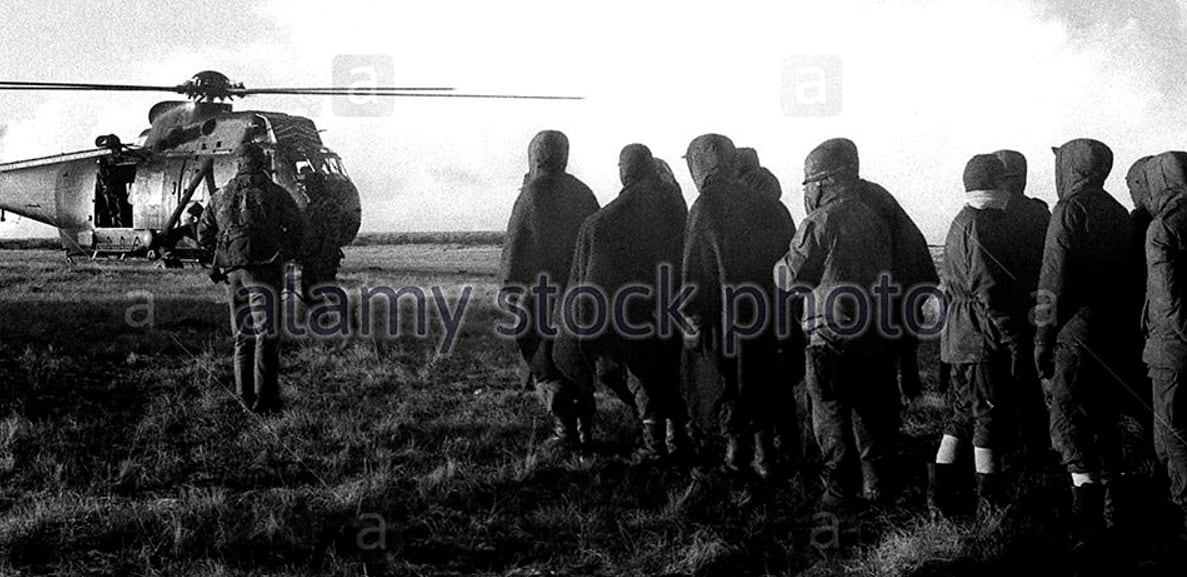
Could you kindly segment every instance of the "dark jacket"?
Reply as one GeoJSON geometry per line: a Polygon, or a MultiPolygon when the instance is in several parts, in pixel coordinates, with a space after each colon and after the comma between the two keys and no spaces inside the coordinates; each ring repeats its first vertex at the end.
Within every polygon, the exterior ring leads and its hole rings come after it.
{"type": "Polygon", "coordinates": [[[200,244],[214,251],[213,266],[229,271],[244,267],[278,264],[300,255],[303,238],[303,221],[297,204],[286,190],[273,182],[266,172],[260,171],[239,173],[214,195],[199,221],[198,238],[200,244]]]}
{"type": "Polygon", "coordinates": [[[341,201],[326,184],[324,176],[315,173],[305,177],[304,185],[309,201],[304,212],[305,232],[301,261],[304,272],[319,273],[325,274],[336,270],[341,254],[341,247],[348,242],[343,239],[343,232],[346,227],[342,219],[341,201]]]}
{"type": "MultiPolygon", "coordinates": [[[[1025,329],[1025,309],[1014,302],[1020,292],[1014,287],[1019,278],[1013,270],[1016,264],[1008,260],[1012,246],[1017,240],[1008,207],[1020,199],[1012,198],[1005,209],[964,207],[951,224],[945,246],[942,274],[947,305],[946,321],[941,332],[941,360],[948,363],[974,363],[987,361],[993,354],[1021,344],[1025,329]]],[[[1022,303],[1030,302],[1028,297],[1022,297],[1022,303]]]]}
{"type": "Polygon", "coordinates": [[[1010,232],[1010,239],[1007,243],[1004,253],[1010,261],[1009,274],[1013,276],[1012,291],[1008,300],[1011,305],[1010,316],[1023,322],[1023,336],[1029,339],[1033,338],[1033,324],[1027,319],[1034,302],[1033,294],[1037,288],[1042,266],[1045,239],[1051,216],[1047,205],[1044,201],[1015,193],[1010,199],[1005,211],[1006,218],[1010,232]]]}
{"type": "Polygon", "coordinates": [[[760,194],[777,200],[781,199],[782,191],[781,186],[778,180],[771,171],[760,165],[757,153],[753,148],[738,148],[737,153],[737,168],[738,174],[743,183],[760,194]]]}
{"type": "Polygon", "coordinates": [[[1151,367],[1182,370],[1187,364],[1187,267],[1187,194],[1187,152],[1162,153],[1146,164],[1149,193],[1145,205],[1152,218],[1145,241],[1148,269],[1145,310],[1142,323],[1147,337],[1142,359],[1151,367]]]}
{"type": "MultiPolygon", "coordinates": [[[[686,212],[683,202],[672,195],[670,187],[659,179],[648,156],[631,158],[638,165],[625,168],[623,176],[624,187],[616,199],[585,220],[579,233],[568,287],[586,286],[593,287],[605,296],[614,314],[615,294],[627,287],[644,287],[650,291],[651,297],[636,295],[627,300],[622,319],[633,327],[647,326],[653,331],[658,329],[657,298],[661,283],[657,276],[659,267],[665,264],[669,269],[668,288],[674,292],[680,284],[686,212]]],[[[617,334],[612,324],[602,335],[578,336],[561,331],[554,359],[562,369],[582,360],[566,357],[612,351],[626,339],[631,338],[631,346],[653,348],[662,342],[652,334],[643,339],[617,334]],[[561,341],[580,341],[580,347],[562,346],[561,341]]],[[[596,321],[591,299],[581,298],[576,301],[576,320],[584,327],[592,326],[596,321]]],[[[662,341],[670,346],[679,347],[679,333],[662,341]]]]}
{"type": "MultiPolygon", "coordinates": [[[[599,209],[599,205],[592,191],[578,179],[564,172],[565,160],[557,160],[558,151],[532,146],[530,157],[532,168],[516,201],[509,221],[500,261],[500,276],[504,287],[525,287],[529,290],[519,300],[519,306],[528,313],[532,328],[517,337],[517,342],[534,375],[540,380],[559,377],[551,356],[551,340],[534,329],[540,322],[536,318],[536,302],[529,288],[537,283],[540,275],[546,275],[551,286],[561,291],[566,287],[578,233],[584,220],[599,209]]],[[[550,300],[552,307],[556,306],[559,296],[550,300]]],[[[546,312],[551,317],[551,309],[546,312]]]]}
{"type": "Polygon", "coordinates": [[[778,267],[775,271],[775,278],[786,279],[786,285],[779,288],[790,290],[799,286],[811,290],[811,301],[804,307],[803,322],[810,345],[827,346],[843,353],[861,354],[880,350],[876,324],[880,314],[872,289],[880,275],[888,274],[894,266],[890,228],[860,196],[860,181],[852,187],[823,193],[820,199],[807,199],[808,215],[799,228],[781,264],[786,267],[786,277],[778,267]],[[854,298],[835,298],[834,302],[829,301],[829,294],[839,294],[841,287],[859,291],[868,307],[862,320],[861,311],[854,298]],[[858,325],[860,334],[838,334],[837,328],[845,329],[858,325]]]}
{"type": "Polygon", "coordinates": [[[937,270],[924,236],[916,224],[891,194],[883,187],[875,183],[861,180],[857,199],[867,204],[886,224],[891,238],[892,256],[894,261],[893,270],[893,278],[905,291],[917,285],[937,285],[939,281],[937,270]]]}
{"type": "Polygon", "coordinates": [[[1124,306],[1117,306],[1117,276],[1129,270],[1130,225],[1127,210],[1102,188],[1112,166],[1112,152],[1103,144],[1094,140],[1081,139],[1071,141],[1056,150],[1056,185],[1059,200],[1053,210],[1045,241],[1043,261],[1039,283],[1039,310],[1035,342],[1045,347],[1057,343],[1090,347],[1096,350],[1106,350],[1108,342],[1124,330],[1127,323],[1124,306]]]}
{"type": "MultiPolygon", "coordinates": [[[[1140,306],[1145,298],[1147,269],[1145,252],[1146,248],[1145,243],[1148,227],[1154,219],[1147,207],[1149,191],[1145,163],[1154,157],[1147,156],[1141,158],[1132,165],[1126,176],[1126,180],[1134,207],[1130,214],[1131,245],[1130,262],[1132,271],[1128,277],[1132,277],[1134,296],[1132,300],[1140,306]]],[[[1140,308],[1135,318],[1141,318],[1140,308]]]]}
{"type": "MultiPolygon", "coordinates": [[[[760,195],[739,181],[724,174],[716,174],[707,179],[688,215],[683,263],[684,285],[696,286],[696,291],[684,307],[685,314],[710,336],[720,336],[725,318],[725,288],[753,286],[761,290],[767,303],[774,303],[774,281],[771,271],[795,233],[794,225],[779,201],[760,195]]],[[[756,313],[749,299],[739,299],[737,325],[748,325],[756,313]]],[[[774,322],[768,335],[774,337],[774,322]]],[[[716,342],[711,338],[702,342],[716,342]]]]}

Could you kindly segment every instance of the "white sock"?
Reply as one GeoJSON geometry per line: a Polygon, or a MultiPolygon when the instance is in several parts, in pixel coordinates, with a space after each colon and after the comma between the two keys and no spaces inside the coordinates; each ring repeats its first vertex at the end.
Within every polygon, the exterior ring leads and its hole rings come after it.
{"type": "Polygon", "coordinates": [[[1075,487],[1079,487],[1085,484],[1097,483],[1098,481],[1093,473],[1072,473],[1071,475],[1074,488],[1075,487]]]}
{"type": "Polygon", "coordinates": [[[956,462],[960,443],[959,439],[949,435],[943,435],[941,443],[936,455],[935,462],[938,464],[952,464],[956,462]]]}
{"type": "Polygon", "coordinates": [[[997,465],[995,455],[993,450],[989,448],[978,447],[974,447],[975,469],[977,473],[986,474],[992,474],[997,472],[997,465]]]}

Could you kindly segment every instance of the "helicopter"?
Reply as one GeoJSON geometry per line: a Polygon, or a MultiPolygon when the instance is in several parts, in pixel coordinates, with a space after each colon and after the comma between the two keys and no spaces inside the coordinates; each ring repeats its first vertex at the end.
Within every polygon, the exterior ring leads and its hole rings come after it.
{"type": "Polygon", "coordinates": [[[164,268],[179,268],[183,262],[207,262],[210,254],[196,243],[195,223],[208,200],[237,172],[234,150],[246,142],[258,143],[270,157],[272,179],[291,195],[303,212],[319,194],[336,209],[340,228],[335,236],[342,247],[355,239],[363,218],[360,196],[339,155],[324,145],[315,123],[308,118],[270,111],[234,111],[231,99],[260,94],[344,96],[355,95],[515,99],[577,99],[581,97],[453,93],[449,87],[389,87],[247,88],[217,71],[203,71],[177,86],[42,82],[0,81],[0,90],[174,92],[188,99],[163,101],[148,110],[149,125],[134,143],[124,143],[114,134],[97,136],[93,148],[0,164],[0,222],[10,213],[55,227],[68,260],[81,255],[91,258],[146,258],[164,268]]]}

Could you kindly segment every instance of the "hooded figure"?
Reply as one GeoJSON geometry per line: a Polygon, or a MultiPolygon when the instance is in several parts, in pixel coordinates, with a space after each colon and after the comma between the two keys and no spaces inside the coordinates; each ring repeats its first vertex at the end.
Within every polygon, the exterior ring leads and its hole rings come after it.
{"type": "MultiPolygon", "coordinates": [[[[1045,238],[1050,219],[1050,212],[1046,203],[1039,199],[1025,196],[1028,169],[1026,156],[1014,150],[999,150],[993,153],[1004,165],[1000,188],[1010,193],[1010,200],[1005,210],[1010,226],[1012,239],[1001,256],[1011,262],[1009,273],[1015,281],[1010,284],[1014,290],[1007,301],[1015,308],[1010,313],[1010,317],[1026,320],[1032,307],[1042,264],[1045,238]]],[[[1042,385],[1031,362],[1015,363],[1011,369],[1017,384],[1017,393],[1014,404],[1018,412],[1019,428],[1023,448],[1036,460],[1040,460],[1050,451],[1050,438],[1048,413],[1042,385]]],[[[1028,358],[1033,358],[1033,325],[1026,321],[1023,326],[1023,339],[1017,343],[1017,351],[1028,358]]]]}
{"type": "Polygon", "coordinates": [[[892,230],[865,200],[866,183],[858,178],[856,150],[831,140],[811,152],[805,162],[804,203],[808,213],[774,274],[782,296],[795,295],[802,309],[802,323],[807,339],[806,383],[812,408],[813,431],[824,461],[824,491],[819,504],[830,511],[860,494],[875,501],[890,496],[886,480],[890,475],[897,437],[899,396],[893,381],[892,360],[886,342],[874,325],[882,315],[872,291],[880,278],[890,274],[894,266],[892,230]]]}
{"type": "MultiPolygon", "coordinates": [[[[791,387],[780,387],[780,408],[777,412],[776,433],[783,456],[790,460],[798,458],[798,449],[803,441],[799,426],[800,406],[795,397],[796,385],[802,381],[804,374],[804,335],[798,324],[788,323],[786,332],[780,335],[778,362],[776,370],[791,387]]],[[[789,226],[795,231],[794,219],[781,200],[782,190],[779,181],[771,171],[761,165],[755,148],[737,148],[738,173],[742,183],[760,195],[776,200],[781,230],[789,226]]]]}
{"type": "Polygon", "coordinates": [[[781,186],[777,178],[771,171],[761,166],[756,150],[752,148],[738,148],[738,168],[739,176],[745,184],[760,194],[778,200],[782,197],[781,186]]]}
{"type": "Polygon", "coordinates": [[[1084,543],[1113,521],[1105,516],[1105,482],[1102,473],[1115,469],[1120,458],[1119,419],[1116,399],[1128,394],[1112,375],[1124,366],[1125,347],[1116,347],[1115,339],[1129,331],[1125,303],[1118,303],[1117,276],[1129,271],[1130,224],[1126,209],[1102,188],[1114,162],[1111,150],[1100,141],[1077,138],[1055,149],[1056,186],[1059,200],[1053,211],[1045,243],[1036,310],[1035,365],[1041,377],[1050,378],[1052,444],[1059,450],[1073,480],[1074,513],[1083,532],[1079,537],[1084,543]]]}
{"type": "Polygon", "coordinates": [[[1135,278],[1140,280],[1140,289],[1144,294],[1145,288],[1146,265],[1145,258],[1145,239],[1148,227],[1154,218],[1145,206],[1149,191],[1145,164],[1154,157],[1147,155],[1134,162],[1126,176],[1126,182],[1134,208],[1130,214],[1132,245],[1131,260],[1134,265],[1135,278]]]}
{"type": "MultiPolygon", "coordinates": [[[[891,323],[898,327],[904,327],[903,313],[912,314],[917,319],[922,319],[922,309],[925,299],[917,298],[915,311],[904,311],[902,297],[917,287],[936,287],[939,282],[938,274],[925,238],[918,227],[893,196],[883,186],[859,178],[860,163],[855,143],[845,138],[835,138],[823,142],[810,155],[820,161],[816,166],[829,168],[823,173],[805,174],[806,181],[830,177],[829,172],[852,176],[857,182],[858,199],[865,203],[886,223],[891,236],[891,250],[893,261],[891,280],[901,291],[893,301],[893,308],[890,312],[891,323]]],[[[917,361],[918,340],[909,331],[903,330],[901,335],[890,343],[897,361],[901,380],[899,387],[904,396],[915,397],[922,393],[917,361]]]]}
{"type": "MultiPolygon", "coordinates": [[[[573,380],[587,380],[601,359],[607,361],[601,366],[622,367],[643,427],[644,446],[636,456],[641,460],[654,460],[670,453],[666,441],[670,440],[675,451],[689,450],[684,428],[687,420],[680,394],[680,337],[672,330],[661,336],[657,306],[659,290],[679,284],[686,210],[661,179],[648,147],[631,143],[620,154],[620,175],[623,187],[617,198],[585,221],[579,232],[569,288],[588,287],[604,295],[612,307],[612,316],[603,311],[603,319],[615,319],[605,330],[590,335],[564,331],[558,336],[554,357],[558,366],[573,380]],[[666,439],[670,427],[672,438],[666,439]]],[[[576,300],[575,315],[578,327],[595,326],[599,313],[591,299],[576,300]]]]}
{"type": "Polygon", "coordinates": [[[583,221],[600,208],[596,198],[587,186],[565,171],[568,157],[568,140],[562,132],[542,131],[533,138],[529,147],[530,169],[510,217],[500,263],[500,274],[504,289],[500,298],[513,305],[522,323],[517,328],[516,340],[542,401],[555,419],[554,437],[549,441],[570,448],[586,448],[591,441],[594,412],[593,392],[566,378],[554,365],[552,351],[556,329],[552,322],[553,312],[569,278],[576,237],[583,221]],[[531,289],[544,284],[553,296],[536,299],[543,291],[531,289]]]}
{"type": "Polygon", "coordinates": [[[952,514],[955,510],[953,478],[960,474],[956,469],[958,446],[974,446],[979,504],[1001,506],[1002,495],[998,450],[1007,443],[1012,367],[1031,360],[1026,329],[1025,309],[1012,299],[1029,300],[1029,295],[1021,296],[1013,285],[1020,279],[1011,271],[1017,264],[1011,260],[1015,228],[1009,214],[1009,205],[1023,200],[1001,187],[1007,168],[998,156],[986,154],[974,156],[968,163],[963,176],[968,202],[951,223],[945,246],[942,274],[947,312],[941,334],[941,360],[952,367],[952,384],[948,390],[949,416],[934,465],[929,467],[928,503],[933,512],[952,514]]]}
{"type": "Polygon", "coordinates": [[[687,218],[688,206],[683,196],[682,188],[676,180],[671,168],[663,159],[658,158],[654,158],[655,166],[659,179],[666,187],[665,193],[672,197],[672,203],[678,203],[681,207],[681,211],[685,219],[687,218]]]}
{"type": "Polygon", "coordinates": [[[779,202],[756,193],[736,179],[736,149],[728,137],[709,133],[691,141],[686,158],[699,195],[688,215],[683,263],[684,286],[696,288],[683,309],[695,332],[687,343],[685,396],[702,432],[716,428],[722,416],[727,444],[725,459],[727,468],[738,473],[752,468],[760,477],[769,475],[774,464],[774,409],[780,387],[791,387],[794,383],[779,383],[772,378],[777,348],[775,324],[768,321],[773,312],[774,288],[770,271],[794,233],[794,224],[779,211],[779,202]]]}
{"type": "Polygon", "coordinates": [[[1187,273],[1187,152],[1174,151],[1161,154],[1144,163],[1149,192],[1143,199],[1143,206],[1153,218],[1146,237],[1146,258],[1148,265],[1146,303],[1143,324],[1147,336],[1143,357],[1154,385],[1155,443],[1156,454],[1169,473],[1172,500],[1184,513],[1184,530],[1187,534],[1187,409],[1187,389],[1183,384],[1187,369],[1187,295],[1183,289],[1187,273]]]}

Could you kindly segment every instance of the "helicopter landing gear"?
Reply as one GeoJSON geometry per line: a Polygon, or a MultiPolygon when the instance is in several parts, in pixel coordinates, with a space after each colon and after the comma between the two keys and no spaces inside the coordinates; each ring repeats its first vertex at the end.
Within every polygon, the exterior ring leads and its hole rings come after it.
{"type": "Polygon", "coordinates": [[[167,269],[170,270],[183,269],[184,267],[183,262],[179,259],[170,257],[166,257],[159,260],[154,263],[154,268],[163,270],[167,269]]]}

